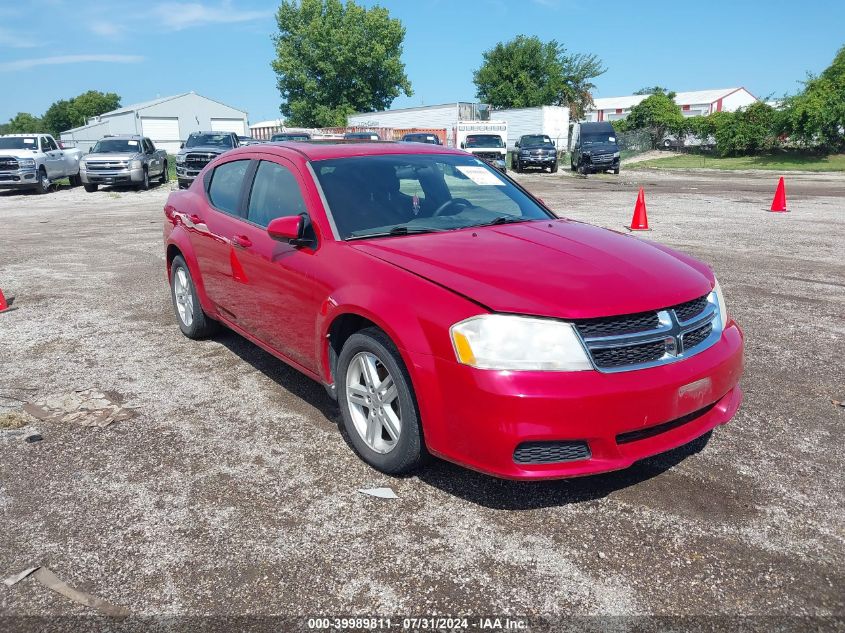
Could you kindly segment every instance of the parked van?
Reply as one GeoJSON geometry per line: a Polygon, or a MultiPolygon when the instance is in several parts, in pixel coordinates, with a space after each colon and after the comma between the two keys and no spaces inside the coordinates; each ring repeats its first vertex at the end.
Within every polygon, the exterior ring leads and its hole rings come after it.
{"type": "Polygon", "coordinates": [[[611,171],[615,174],[620,174],[620,152],[615,131],[610,122],[582,122],[574,124],[571,136],[571,170],[584,174],[611,171]]]}

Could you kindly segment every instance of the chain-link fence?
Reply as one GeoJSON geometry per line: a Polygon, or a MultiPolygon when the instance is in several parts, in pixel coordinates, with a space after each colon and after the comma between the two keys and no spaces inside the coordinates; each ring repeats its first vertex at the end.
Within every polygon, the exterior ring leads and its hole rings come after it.
{"type": "Polygon", "coordinates": [[[626,131],[617,133],[617,143],[620,149],[621,158],[624,159],[652,150],[652,145],[651,136],[647,130],[641,129],[636,130],[626,131]]]}

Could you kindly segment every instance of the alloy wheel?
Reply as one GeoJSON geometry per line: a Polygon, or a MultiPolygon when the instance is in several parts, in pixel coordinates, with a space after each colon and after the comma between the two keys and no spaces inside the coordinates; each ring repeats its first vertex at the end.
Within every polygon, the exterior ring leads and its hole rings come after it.
{"type": "Polygon", "coordinates": [[[190,327],[193,321],[194,310],[193,295],[191,288],[191,283],[184,268],[179,267],[175,272],[173,282],[173,287],[177,310],[181,321],[186,327],[190,327]]]}
{"type": "Polygon", "coordinates": [[[365,351],[355,355],[349,364],[346,377],[346,399],[349,405],[349,411],[356,431],[369,448],[378,453],[385,454],[394,449],[401,435],[402,427],[399,393],[395,382],[384,363],[373,353],[365,351]]]}

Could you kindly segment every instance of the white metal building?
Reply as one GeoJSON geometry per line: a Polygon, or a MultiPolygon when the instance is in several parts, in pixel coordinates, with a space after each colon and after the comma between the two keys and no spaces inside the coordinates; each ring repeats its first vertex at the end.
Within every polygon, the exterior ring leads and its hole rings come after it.
{"type": "Polygon", "coordinates": [[[494,111],[486,104],[467,102],[452,102],[452,103],[396,109],[378,112],[358,113],[349,116],[347,123],[349,127],[446,129],[448,144],[453,145],[453,126],[460,120],[503,120],[508,122],[508,147],[513,150],[513,144],[522,134],[540,133],[547,134],[555,140],[559,149],[567,146],[569,119],[569,109],[564,107],[550,106],[531,108],[507,109],[494,111]]]}
{"type": "Polygon", "coordinates": [[[245,136],[248,130],[247,113],[209,98],[190,92],[123,107],[89,119],[87,124],[61,133],[61,140],[74,142],[85,152],[97,141],[107,134],[141,134],[149,137],[159,149],[175,153],[190,133],[198,131],[229,131],[245,136]]]}
{"type": "MultiPolygon", "coordinates": [[[[702,116],[721,111],[735,111],[756,102],[757,98],[743,87],[683,92],[677,92],[674,100],[680,106],[684,116],[702,116]]],[[[631,109],[650,95],[630,95],[617,97],[598,98],[594,99],[594,106],[586,110],[585,121],[611,121],[625,118],[630,113],[631,109]]]]}

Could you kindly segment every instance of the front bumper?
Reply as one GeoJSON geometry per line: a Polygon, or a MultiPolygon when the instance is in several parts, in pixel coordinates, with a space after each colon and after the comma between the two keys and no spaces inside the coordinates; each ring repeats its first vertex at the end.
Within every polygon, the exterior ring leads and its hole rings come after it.
{"type": "Polygon", "coordinates": [[[80,168],[80,176],[83,184],[111,185],[120,184],[134,184],[143,182],[143,168],[135,169],[113,170],[90,170],[80,168]]]}
{"type": "Polygon", "coordinates": [[[31,169],[20,169],[12,171],[0,171],[0,188],[30,188],[36,185],[37,181],[37,171],[33,168],[31,169]]]}
{"type": "Polygon", "coordinates": [[[180,182],[191,183],[198,176],[202,169],[192,169],[188,168],[182,164],[176,163],[176,170],[177,178],[180,182]]]}
{"type": "Polygon", "coordinates": [[[648,369],[608,374],[595,371],[573,372],[516,372],[479,370],[434,356],[411,355],[427,446],[431,452],[446,459],[495,476],[516,479],[549,479],[586,475],[627,468],[636,461],[681,446],[730,420],[743,400],[738,384],[743,370],[743,334],[737,325],[731,321],[717,344],[689,359],[648,369]],[[526,442],[586,442],[590,455],[576,460],[547,463],[518,463],[513,456],[518,446],[526,442]]]}
{"type": "Polygon", "coordinates": [[[557,156],[529,155],[518,155],[518,161],[520,166],[529,167],[552,167],[557,161],[557,156]]]}

